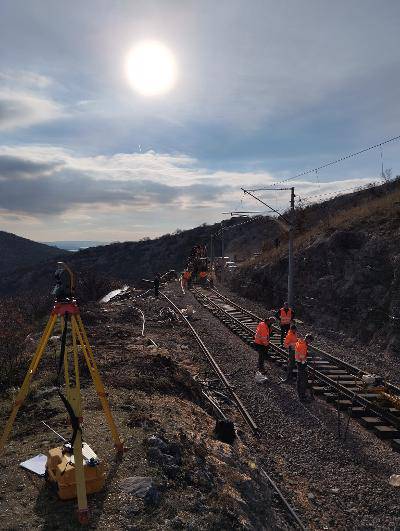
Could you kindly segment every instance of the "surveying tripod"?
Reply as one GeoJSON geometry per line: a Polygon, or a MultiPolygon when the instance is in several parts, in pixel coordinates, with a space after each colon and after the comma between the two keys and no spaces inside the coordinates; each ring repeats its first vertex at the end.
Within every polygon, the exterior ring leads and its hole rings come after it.
{"type": "Polygon", "coordinates": [[[31,381],[37,369],[50,337],[58,320],[60,319],[62,331],[60,359],[57,381],[59,381],[62,365],[64,365],[64,373],[66,392],[66,397],[59,393],[68,411],[74,432],[71,442],[74,457],[75,469],[75,477],[78,505],[78,518],[81,523],[86,523],[89,517],[82,449],[82,433],[81,428],[82,414],[79,369],[78,344],[79,344],[93,381],[119,457],[123,452],[123,443],[120,438],[109,405],[106,394],[80,314],[79,308],[74,298],[75,280],[74,274],[66,264],[59,262],[59,268],[56,273],[58,284],[53,292],[57,297],[49,319],[30,364],[29,368],[16,398],[9,418],[7,422],[0,440],[0,456],[3,451],[12,429],[17,414],[28,394],[31,381]],[[72,349],[66,347],[67,331],[69,321],[71,325],[72,349]],[[69,375],[70,360],[73,367],[73,375],[69,375]]]}

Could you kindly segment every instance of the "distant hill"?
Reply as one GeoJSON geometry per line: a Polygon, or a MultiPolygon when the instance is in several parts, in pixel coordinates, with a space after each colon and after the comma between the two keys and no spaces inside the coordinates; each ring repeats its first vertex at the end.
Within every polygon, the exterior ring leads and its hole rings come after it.
{"type": "Polygon", "coordinates": [[[31,268],[42,262],[59,257],[64,257],[70,254],[66,251],[62,250],[9,233],[0,230],[0,275],[5,276],[12,273],[21,268],[31,268]]]}
{"type": "MultiPolygon", "coordinates": [[[[78,274],[89,270],[99,276],[126,282],[134,282],[144,278],[152,278],[156,272],[162,273],[171,269],[182,270],[192,247],[198,243],[210,245],[211,234],[216,233],[220,230],[220,223],[211,225],[204,224],[193,229],[167,234],[155,239],[146,239],[136,242],[113,243],[108,245],[92,247],[69,254],[67,262],[78,274]]],[[[237,219],[224,220],[224,254],[237,259],[243,258],[256,251],[260,251],[260,244],[266,236],[276,233],[276,223],[265,217],[258,220],[239,226],[231,231],[231,227],[241,222],[237,219]]],[[[50,254],[49,260],[37,267],[25,267],[0,278],[0,295],[11,295],[30,290],[34,285],[37,292],[48,293],[54,281],[55,261],[50,254]]],[[[218,257],[221,253],[221,236],[214,236],[214,255],[218,257]]],[[[54,253],[64,252],[51,248],[54,253]]]]}
{"type": "Polygon", "coordinates": [[[44,244],[64,250],[77,252],[79,250],[102,245],[106,245],[110,242],[91,241],[81,240],[76,241],[70,240],[72,241],[63,241],[43,242],[44,244]]]}

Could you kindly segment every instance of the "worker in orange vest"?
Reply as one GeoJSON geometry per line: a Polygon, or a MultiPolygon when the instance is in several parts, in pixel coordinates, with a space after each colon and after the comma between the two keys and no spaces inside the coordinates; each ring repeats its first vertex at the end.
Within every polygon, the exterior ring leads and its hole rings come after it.
{"type": "Polygon", "coordinates": [[[295,345],[295,360],[297,367],[297,389],[299,397],[301,401],[309,401],[306,397],[307,381],[307,366],[308,350],[309,344],[313,341],[313,337],[311,334],[307,334],[304,339],[300,338],[299,337],[295,345]]]}
{"type": "Polygon", "coordinates": [[[290,324],[291,324],[294,318],[294,310],[288,306],[288,302],[284,302],[284,304],[282,308],[276,312],[275,317],[279,320],[281,329],[281,346],[283,346],[284,340],[290,328],[290,324]]]}
{"type": "Polygon", "coordinates": [[[287,373],[285,378],[280,381],[285,382],[291,382],[293,379],[293,371],[295,367],[295,346],[297,342],[298,338],[297,333],[297,329],[296,325],[292,324],[286,336],[284,341],[284,345],[288,350],[288,358],[287,373]]]}
{"type": "Polygon", "coordinates": [[[262,373],[265,369],[264,364],[268,354],[269,346],[270,342],[270,338],[272,334],[272,325],[275,318],[266,318],[258,324],[255,334],[254,341],[255,347],[259,354],[258,361],[258,370],[262,373]]]}
{"type": "Polygon", "coordinates": [[[188,281],[190,277],[190,272],[187,270],[185,270],[182,275],[182,287],[185,288],[187,287],[188,281]]]}

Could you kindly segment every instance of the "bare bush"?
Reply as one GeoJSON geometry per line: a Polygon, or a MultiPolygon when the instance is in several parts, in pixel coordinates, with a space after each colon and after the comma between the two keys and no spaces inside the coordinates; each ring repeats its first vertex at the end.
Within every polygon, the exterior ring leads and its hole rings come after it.
{"type": "Polygon", "coordinates": [[[77,277],[78,279],[76,293],[80,303],[85,303],[99,300],[108,293],[116,288],[120,287],[120,283],[114,280],[101,275],[93,269],[87,269],[83,271],[80,271],[77,277]]]}
{"type": "Polygon", "coordinates": [[[21,299],[9,299],[1,301],[0,310],[0,391],[20,383],[21,377],[26,365],[27,338],[32,329],[27,312],[21,299]]]}

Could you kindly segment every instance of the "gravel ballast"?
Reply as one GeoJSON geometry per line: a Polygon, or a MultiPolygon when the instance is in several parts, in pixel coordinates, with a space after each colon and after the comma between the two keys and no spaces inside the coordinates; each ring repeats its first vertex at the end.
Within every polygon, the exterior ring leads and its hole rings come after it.
{"type": "MultiPolygon", "coordinates": [[[[308,405],[299,403],[294,385],[280,385],[283,370],[268,362],[267,384],[259,387],[254,380],[257,358],[255,351],[238,338],[207,310],[202,307],[189,292],[183,296],[177,287],[170,290],[179,307],[192,304],[196,311],[194,325],[224,372],[231,375],[230,380],[239,396],[261,429],[261,436],[254,444],[254,449],[298,511],[311,528],[320,529],[394,529],[400,522],[398,515],[400,491],[388,483],[390,475],[400,472],[400,456],[391,450],[389,443],[381,441],[365,430],[354,420],[350,421],[346,442],[337,438],[337,414],[335,409],[319,399],[308,405]]],[[[261,314],[261,307],[224,291],[226,295],[247,308],[261,314]]],[[[346,359],[357,365],[355,356],[350,353],[346,359]]],[[[346,420],[342,417],[342,432],[346,420]]]]}

